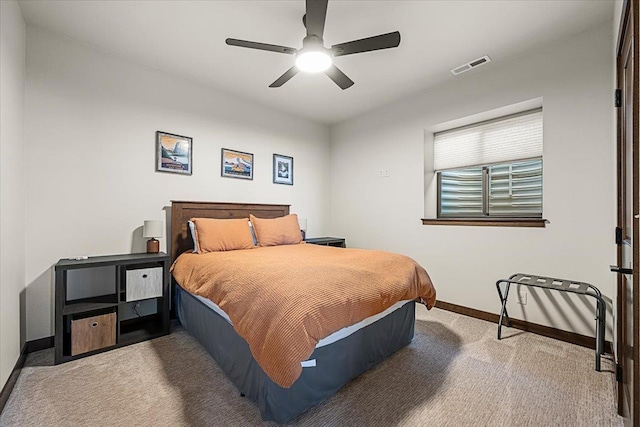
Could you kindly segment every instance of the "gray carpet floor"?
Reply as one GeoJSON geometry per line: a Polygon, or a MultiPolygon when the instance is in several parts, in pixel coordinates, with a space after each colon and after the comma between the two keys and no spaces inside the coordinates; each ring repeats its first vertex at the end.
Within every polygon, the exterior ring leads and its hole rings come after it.
{"type": "MultiPolygon", "coordinates": [[[[411,344],[347,385],[334,396],[297,419],[292,425],[299,426],[614,426],[623,425],[615,410],[615,386],[611,362],[603,359],[603,373],[595,372],[592,350],[508,328],[503,330],[503,340],[497,341],[495,324],[436,309],[428,311],[421,306],[417,308],[416,335],[411,344]]],[[[205,350],[184,330],[177,326],[171,335],[60,365],[54,367],[52,349],[30,354],[5,409],[0,416],[0,426],[270,426],[261,420],[257,407],[238,393],[205,350]]]]}

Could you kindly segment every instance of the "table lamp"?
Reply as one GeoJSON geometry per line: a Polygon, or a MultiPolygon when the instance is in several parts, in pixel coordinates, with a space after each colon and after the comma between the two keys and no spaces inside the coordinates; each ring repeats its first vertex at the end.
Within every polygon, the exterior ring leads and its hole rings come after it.
{"type": "Polygon", "coordinates": [[[144,238],[151,238],[147,242],[147,253],[151,253],[154,254],[159,252],[159,241],[155,238],[159,238],[163,236],[163,222],[159,220],[144,220],[143,235],[144,238]]]}
{"type": "Polygon", "coordinates": [[[298,218],[299,225],[301,232],[303,241],[306,237],[307,223],[307,219],[305,218],[298,218]]]}

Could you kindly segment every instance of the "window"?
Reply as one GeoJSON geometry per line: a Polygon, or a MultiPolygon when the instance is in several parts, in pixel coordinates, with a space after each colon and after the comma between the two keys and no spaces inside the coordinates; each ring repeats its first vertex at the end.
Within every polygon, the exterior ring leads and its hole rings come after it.
{"type": "Polygon", "coordinates": [[[542,110],[539,109],[434,134],[434,164],[438,177],[438,218],[542,218],[542,110]]]}
{"type": "Polygon", "coordinates": [[[439,172],[439,217],[452,217],[456,218],[473,217],[517,217],[542,218],[542,158],[526,161],[505,163],[494,165],[445,171],[439,172]]]}

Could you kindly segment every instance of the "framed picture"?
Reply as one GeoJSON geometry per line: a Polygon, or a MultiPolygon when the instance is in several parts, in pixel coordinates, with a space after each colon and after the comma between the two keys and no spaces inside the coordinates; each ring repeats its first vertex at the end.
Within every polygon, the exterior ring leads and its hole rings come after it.
{"type": "Polygon", "coordinates": [[[224,177],[229,177],[253,180],[253,154],[223,148],[221,158],[221,175],[224,177]]]}
{"type": "Polygon", "coordinates": [[[176,173],[190,175],[192,174],[192,138],[158,131],[156,133],[156,171],[176,173]]]}
{"type": "Polygon", "coordinates": [[[273,154],[273,183],[282,184],[293,185],[293,158],[291,157],[277,154],[273,154]]]}

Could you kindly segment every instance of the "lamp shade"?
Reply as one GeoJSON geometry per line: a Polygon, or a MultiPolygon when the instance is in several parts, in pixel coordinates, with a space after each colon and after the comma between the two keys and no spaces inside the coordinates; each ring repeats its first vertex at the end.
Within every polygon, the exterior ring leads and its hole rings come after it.
{"type": "Polygon", "coordinates": [[[306,231],[307,229],[307,219],[305,218],[298,218],[298,219],[300,230],[306,231]]]}
{"type": "Polygon", "coordinates": [[[143,235],[144,238],[158,238],[163,236],[163,222],[159,220],[144,220],[143,235]]]}

